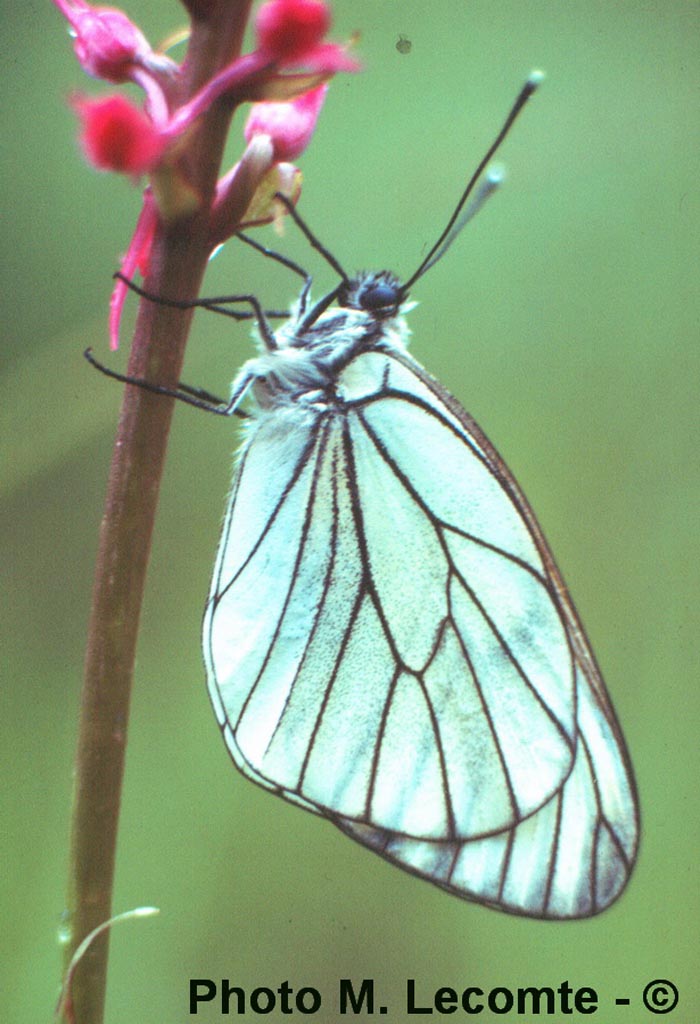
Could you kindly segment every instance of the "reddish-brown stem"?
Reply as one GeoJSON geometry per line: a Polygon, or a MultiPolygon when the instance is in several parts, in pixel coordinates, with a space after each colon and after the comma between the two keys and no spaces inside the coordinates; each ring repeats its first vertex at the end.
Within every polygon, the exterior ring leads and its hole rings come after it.
{"type": "MultiPolygon", "coordinates": [[[[110,916],[120,802],[136,644],[154,522],[174,401],[127,386],[116,437],[101,528],[89,625],[76,759],[68,901],[71,939],[66,952],[66,964],[83,938],[110,916]]],[[[197,296],[207,257],[208,218],[231,111],[221,102],[205,114],[184,155],[188,177],[203,200],[201,209],[187,219],[157,229],[147,287],[154,294],[183,298],[197,296]]],[[[180,100],[187,100],[206,79],[238,55],[251,0],[222,0],[208,4],[206,14],[194,21],[180,100]]],[[[128,373],[172,386],[179,380],[191,315],[147,301],[140,306],[128,373]]],[[[76,969],[69,999],[70,1012],[75,1024],[99,1024],[103,1021],[109,939],[107,933],[96,939],[76,969]]]]}

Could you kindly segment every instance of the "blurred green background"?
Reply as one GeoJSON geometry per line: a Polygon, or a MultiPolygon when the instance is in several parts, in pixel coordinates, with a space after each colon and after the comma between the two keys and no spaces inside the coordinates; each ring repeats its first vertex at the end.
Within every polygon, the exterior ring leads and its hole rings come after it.
{"type": "MultiPolygon", "coordinates": [[[[241,986],[314,985],[327,996],[318,1020],[329,1021],[338,977],[374,977],[383,1000],[400,1008],[407,976],[418,979],[422,993],[450,987],[569,983],[599,990],[605,1024],[647,1022],[640,991],[653,977],[670,978],[681,990],[681,1004],[668,1020],[690,1024],[698,1019],[698,550],[698,58],[700,7],[686,0],[605,2],[336,0],[336,39],[359,28],[365,73],[335,80],[314,143],[301,162],[306,177],[301,210],[346,267],[389,267],[406,277],[431,243],[531,67],[544,67],[549,76],[503,149],[509,181],[444,260],[415,290],[413,353],[461,399],[501,450],[536,508],[591,636],[628,739],[641,791],[644,830],[640,860],[629,890],[615,908],[590,922],[556,925],[516,919],[460,902],[382,862],[320,820],[290,807],[245,781],[230,764],[205,696],[198,630],[229,479],[236,426],[182,407],[176,413],[142,625],[123,807],[114,910],[155,903],[162,916],[114,929],[108,1003],[108,1024],[185,1021],[188,977],[227,978],[241,986]],[[395,49],[400,34],[412,42],[410,54],[395,49]],[[614,1007],[615,996],[630,996],[630,1008],[614,1007]]],[[[49,1020],[56,997],[60,962],[56,936],[64,893],[73,748],[92,567],[121,388],[90,371],[80,353],[88,343],[118,368],[126,353],[108,354],[105,327],[111,275],[132,231],[140,196],[127,182],[88,170],[76,148],[74,118],[65,101],[71,90],[101,91],[78,70],[59,14],[47,2],[3,3],[2,441],[3,611],[2,1019],[13,1024],[49,1020]]],[[[251,348],[247,329],[198,316],[184,379],[222,393],[251,348]]],[[[209,267],[207,293],[248,288],[274,306],[292,299],[296,279],[231,245],[209,267]]],[[[185,20],[176,2],[127,6],[154,43],[185,20]]],[[[317,271],[320,289],[333,278],[291,229],[280,247],[317,271]]],[[[240,151],[240,113],[229,159],[240,151]]],[[[221,1019],[214,1003],[198,1019],[221,1019]]]]}

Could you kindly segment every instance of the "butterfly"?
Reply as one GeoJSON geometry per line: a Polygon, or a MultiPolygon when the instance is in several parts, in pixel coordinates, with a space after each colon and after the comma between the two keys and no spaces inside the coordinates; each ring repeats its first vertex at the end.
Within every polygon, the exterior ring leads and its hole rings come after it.
{"type": "Polygon", "coordinates": [[[245,364],[234,385],[231,409],[248,397],[252,406],[224,524],[202,631],[209,692],[229,753],[242,773],[263,787],[324,818],[383,858],[457,895],[516,914],[555,919],[591,916],[614,902],[630,877],[639,838],[635,783],[623,736],[584,631],[539,525],[518,484],[489,440],[460,405],[408,352],[407,289],[442,255],[497,182],[491,177],[461,217],[464,201],[540,77],[529,78],[496,141],[480,165],[445,232],[407,284],[385,272],[343,275],[339,286],[316,307],[308,308],[308,289],[283,327],[264,338],[261,355],[245,364]]]}
{"type": "MultiPolygon", "coordinates": [[[[584,630],[534,513],[498,452],[462,405],[408,353],[408,289],[440,258],[499,182],[485,167],[542,77],[533,72],[520,93],[499,134],[472,176],[446,228],[414,274],[404,284],[388,272],[347,275],[287,200],[283,202],[309,240],[338,273],[341,283],[315,305],[310,305],[308,276],[294,311],[275,333],[256,302],[261,352],[242,366],[223,412],[245,414],[244,433],[203,622],[203,645],[210,699],[232,760],[247,778],[298,806],[320,815],[381,857],[455,895],[507,912],[545,919],[585,918],[604,910],[621,894],[632,872],[638,845],[639,817],[634,778],[623,735],[584,630]]],[[[206,404],[186,387],[185,402],[206,404]]],[[[222,311],[220,299],[196,302],[222,311]]]]}

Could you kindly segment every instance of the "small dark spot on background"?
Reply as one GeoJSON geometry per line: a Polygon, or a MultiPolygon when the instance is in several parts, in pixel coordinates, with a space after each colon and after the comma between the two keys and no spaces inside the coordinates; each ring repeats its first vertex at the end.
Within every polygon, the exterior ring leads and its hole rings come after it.
{"type": "Polygon", "coordinates": [[[412,43],[407,37],[402,34],[400,34],[395,45],[398,52],[403,55],[410,53],[412,47],[412,43]]]}

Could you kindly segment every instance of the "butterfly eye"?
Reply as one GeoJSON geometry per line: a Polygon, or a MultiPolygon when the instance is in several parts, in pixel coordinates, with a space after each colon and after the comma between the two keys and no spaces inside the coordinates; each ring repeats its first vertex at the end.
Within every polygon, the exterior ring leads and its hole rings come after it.
{"type": "Polygon", "coordinates": [[[373,281],[366,286],[359,295],[359,303],[362,309],[372,311],[395,307],[400,303],[401,293],[397,284],[384,281],[373,281]]]}

